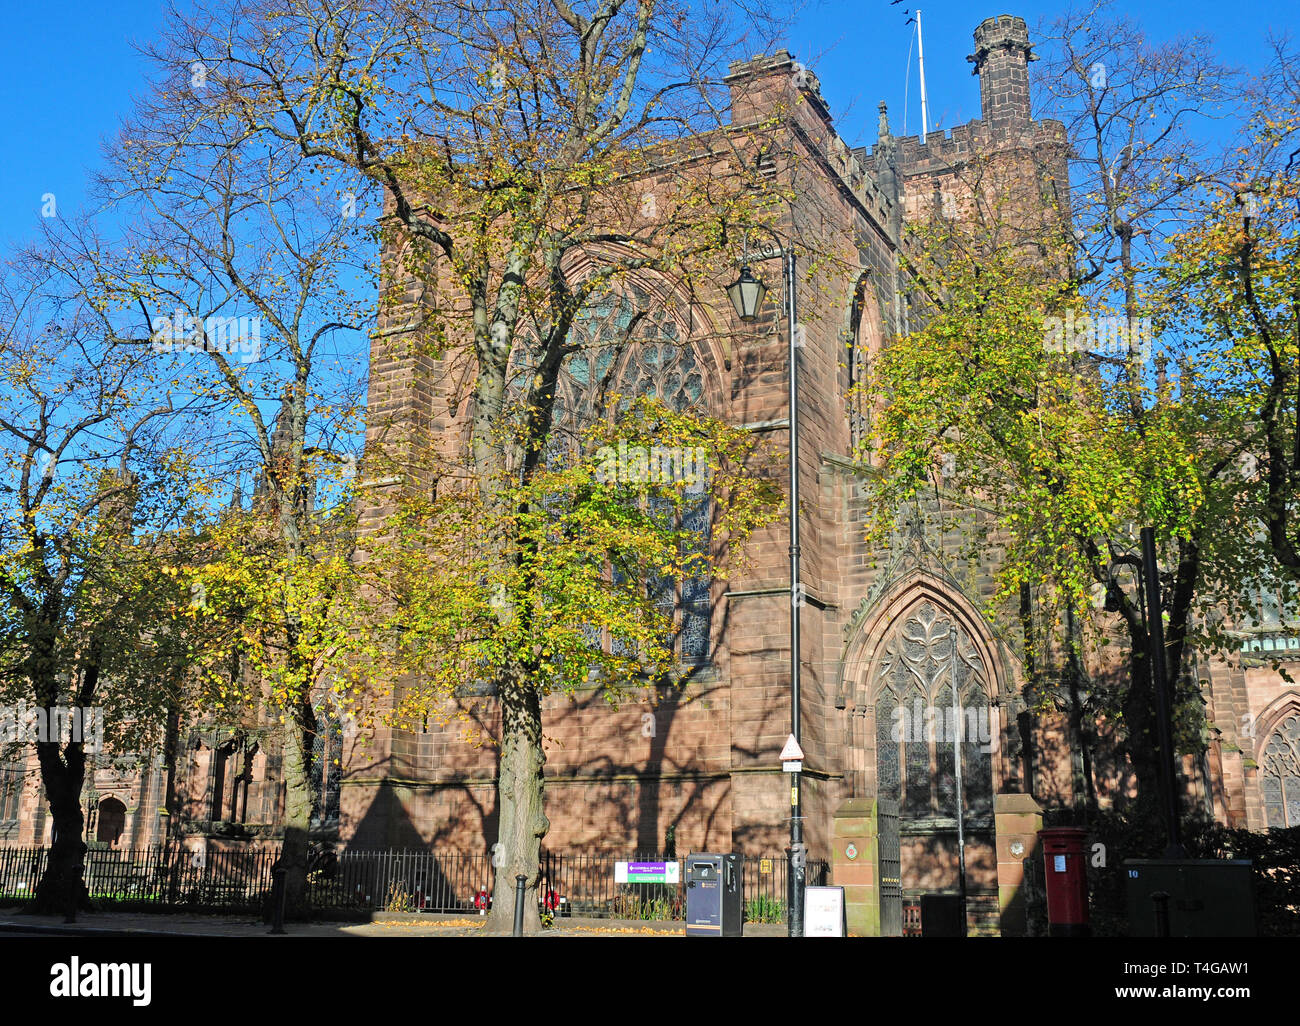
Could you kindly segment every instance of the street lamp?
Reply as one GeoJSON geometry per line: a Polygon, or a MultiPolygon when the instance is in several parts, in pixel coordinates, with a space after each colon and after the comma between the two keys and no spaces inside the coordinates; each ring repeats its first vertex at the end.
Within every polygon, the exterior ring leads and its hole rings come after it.
{"type": "Polygon", "coordinates": [[[753,276],[748,264],[741,267],[740,278],[726,290],[739,318],[746,323],[754,321],[765,297],[767,289],[764,283],[753,276]]]}
{"type": "MultiPolygon", "coordinates": [[[[789,517],[791,676],[791,733],[797,745],[800,737],[800,608],[803,603],[800,575],[798,459],[798,388],[797,337],[796,256],[793,250],[782,245],[779,236],[764,228],[772,238],[783,262],[789,363],[790,494],[789,517]]],[[[792,937],[804,936],[804,888],[806,876],[806,849],[802,841],[801,774],[797,768],[791,775],[791,809],[788,878],[788,934],[792,937]]],[[[747,264],[741,267],[739,279],[726,289],[738,317],[746,324],[755,320],[767,291],[763,282],[755,278],[747,264]]]]}

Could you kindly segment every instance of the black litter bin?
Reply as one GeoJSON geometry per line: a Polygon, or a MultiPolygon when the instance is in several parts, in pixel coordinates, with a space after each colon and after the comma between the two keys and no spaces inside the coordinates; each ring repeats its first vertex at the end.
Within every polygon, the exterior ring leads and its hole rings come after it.
{"type": "Polygon", "coordinates": [[[686,857],[686,936],[742,937],[743,925],[742,885],[741,878],[742,856],[735,854],[693,854],[686,857]]]}

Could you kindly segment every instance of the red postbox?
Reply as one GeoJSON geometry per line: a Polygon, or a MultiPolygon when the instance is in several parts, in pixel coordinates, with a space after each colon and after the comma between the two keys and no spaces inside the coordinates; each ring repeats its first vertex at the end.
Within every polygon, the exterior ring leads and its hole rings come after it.
{"type": "Polygon", "coordinates": [[[1050,936],[1089,936],[1088,910],[1087,867],[1085,851],[1086,830],[1078,827],[1056,827],[1039,830],[1045,865],[1045,876],[1050,936]]]}

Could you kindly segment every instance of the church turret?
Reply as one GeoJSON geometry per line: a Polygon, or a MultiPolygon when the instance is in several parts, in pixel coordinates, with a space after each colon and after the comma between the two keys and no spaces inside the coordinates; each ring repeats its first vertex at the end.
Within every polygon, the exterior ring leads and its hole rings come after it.
{"type": "Polygon", "coordinates": [[[1033,53],[1026,24],[1023,18],[1007,15],[984,20],[974,31],[975,53],[966,59],[974,64],[973,74],[979,75],[983,123],[992,131],[1028,127],[1031,115],[1027,62],[1038,59],[1033,53]]]}

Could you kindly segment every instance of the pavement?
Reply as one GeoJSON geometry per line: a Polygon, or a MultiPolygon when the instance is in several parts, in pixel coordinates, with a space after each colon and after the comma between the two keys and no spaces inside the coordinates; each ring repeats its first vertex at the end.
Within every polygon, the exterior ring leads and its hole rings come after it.
{"type": "MultiPolygon", "coordinates": [[[[245,937],[269,936],[269,927],[259,917],[245,916],[158,914],[143,912],[79,913],[75,924],[67,924],[62,916],[32,916],[12,907],[0,910],[0,937],[36,936],[245,937]]],[[[486,917],[424,913],[376,912],[368,922],[333,922],[287,923],[286,935],[300,937],[472,937],[480,934],[486,922],[486,917]]],[[[684,937],[682,922],[619,920],[572,917],[561,917],[540,935],[559,937],[643,936],[684,937]]],[[[745,924],[744,936],[786,937],[786,925],[780,924],[745,924]]]]}

